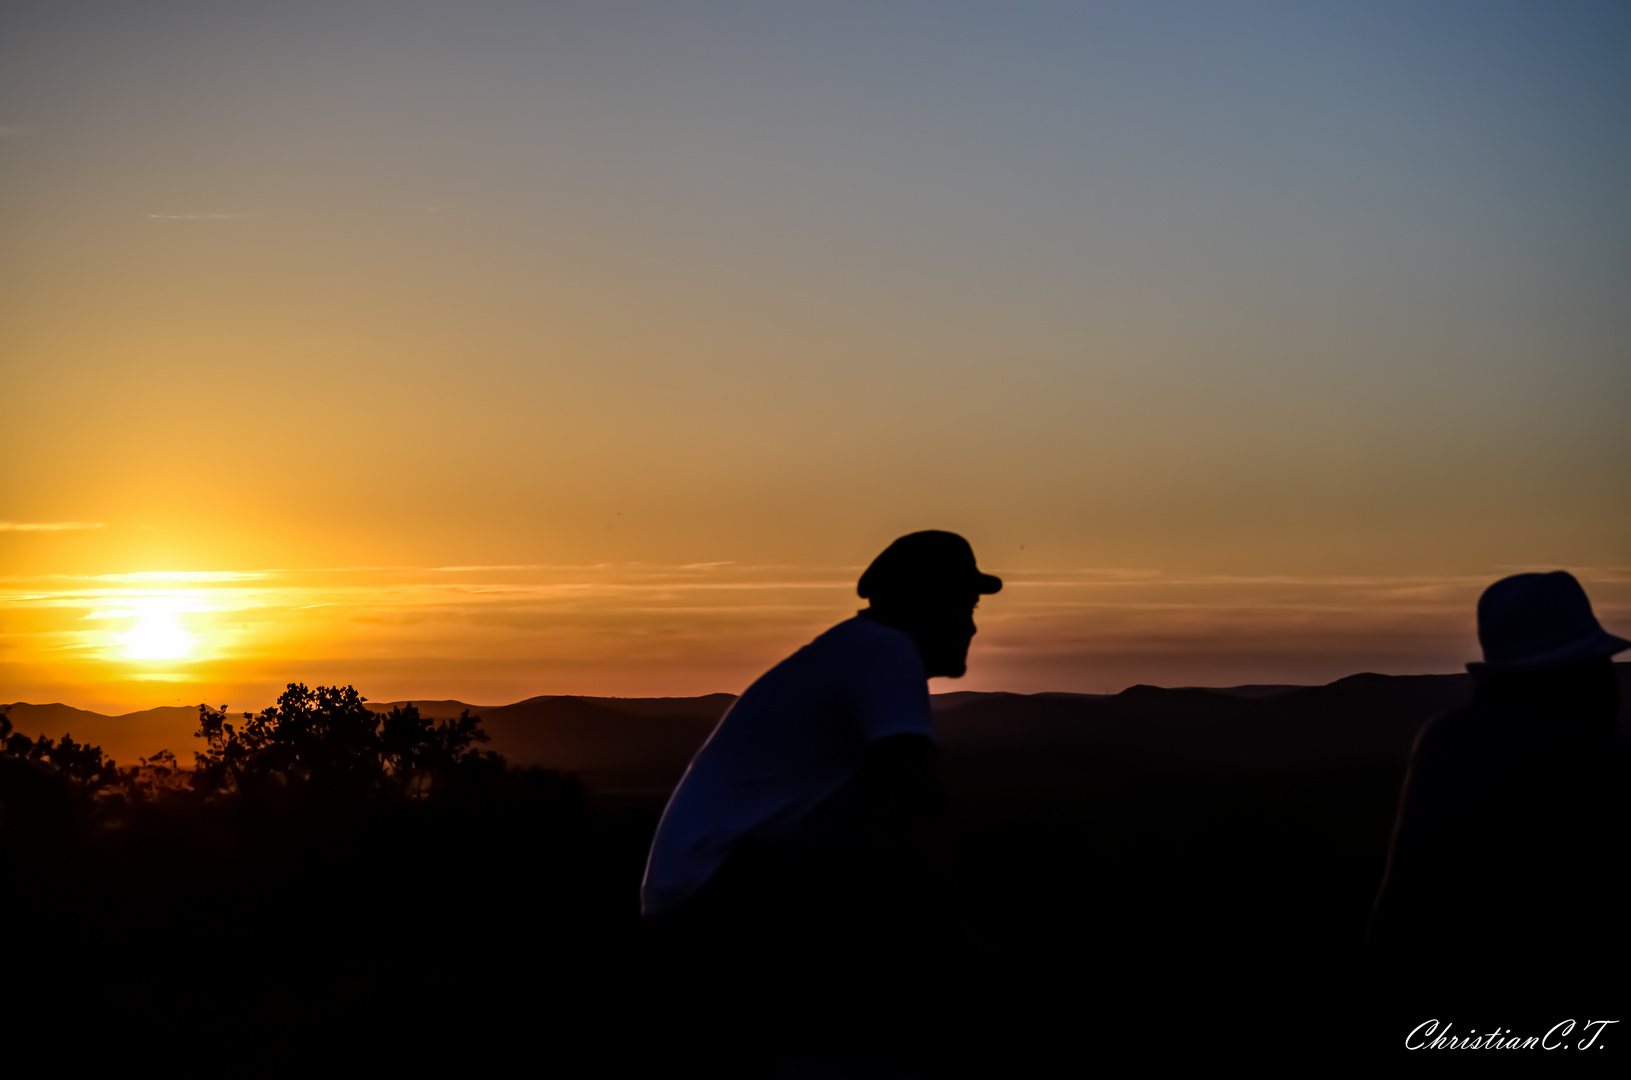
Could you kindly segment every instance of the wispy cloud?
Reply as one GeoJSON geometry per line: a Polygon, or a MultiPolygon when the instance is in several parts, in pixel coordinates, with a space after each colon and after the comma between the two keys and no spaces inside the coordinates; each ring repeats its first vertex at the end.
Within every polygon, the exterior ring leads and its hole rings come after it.
{"type": "Polygon", "coordinates": [[[46,532],[97,529],[105,527],[105,523],[77,522],[0,522],[0,532],[8,531],[27,532],[46,532]]]}
{"type": "Polygon", "coordinates": [[[268,571],[150,571],[121,574],[97,575],[97,580],[144,582],[151,581],[167,581],[200,582],[256,580],[269,577],[268,571]]]}
{"type": "Polygon", "coordinates": [[[20,126],[10,125],[0,125],[0,138],[16,137],[25,133],[27,129],[20,126]]]}
{"type": "Polygon", "coordinates": [[[102,610],[94,610],[81,618],[88,620],[97,620],[136,617],[142,614],[140,610],[133,607],[127,608],[118,608],[102,610]]]}
{"type": "MultiPolygon", "coordinates": [[[[855,567],[737,564],[606,563],[323,567],[0,576],[0,668],[45,672],[70,691],[159,676],[219,683],[223,697],[262,699],[292,678],[368,682],[379,700],[455,696],[467,700],[515,700],[538,693],[670,694],[739,690],[770,665],[856,609],[855,567]],[[145,621],[173,621],[193,642],[189,656],[164,663],[129,656],[131,636],[145,621]]],[[[1072,566],[997,568],[1011,587],[982,603],[968,689],[1112,691],[1134,683],[1223,686],[1251,682],[1321,683],[1360,670],[1418,673],[1456,671],[1477,653],[1473,613],[1478,592],[1503,571],[1425,575],[1219,575],[1152,568],[1072,566]]],[[[1621,566],[1578,571],[1609,629],[1622,628],[1631,610],[1631,578],[1621,566]]]]}
{"type": "Polygon", "coordinates": [[[259,215],[252,213],[220,212],[204,212],[200,213],[151,213],[147,215],[149,219],[164,220],[185,220],[208,221],[235,220],[253,218],[259,215]]]}

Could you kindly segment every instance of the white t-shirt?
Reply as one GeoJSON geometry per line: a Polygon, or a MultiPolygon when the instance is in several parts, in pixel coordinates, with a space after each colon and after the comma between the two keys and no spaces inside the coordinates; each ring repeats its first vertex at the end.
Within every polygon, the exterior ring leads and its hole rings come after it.
{"type": "Polygon", "coordinates": [[[647,917],[671,910],[697,890],[717,871],[738,841],[749,836],[772,843],[791,842],[810,813],[859,775],[866,745],[885,737],[900,734],[932,735],[927,679],[918,649],[907,633],[859,616],[835,626],[757,679],[731,707],[694,758],[668,803],[653,841],[642,889],[642,910],[647,917]]]}

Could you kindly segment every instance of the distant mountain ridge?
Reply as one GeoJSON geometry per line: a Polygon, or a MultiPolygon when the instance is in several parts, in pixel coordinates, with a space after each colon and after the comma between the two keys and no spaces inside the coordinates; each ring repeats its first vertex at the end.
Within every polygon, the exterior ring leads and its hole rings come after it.
{"type": "MultiPolygon", "coordinates": [[[[1468,701],[1473,683],[1468,675],[1392,676],[1364,672],[1323,686],[1250,686],[1216,689],[1133,686],[1116,695],[956,691],[932,697],[939,737],[952,771],[1034,773],[1037,782],[1120,784],[1155,769],[1165,773],[1345,768],[1401,767],[1415,734],[1428,718],[1468,701]]],[[[517,763],[580,773],[591,786],[652,791],[671,787],[736,696],[722,693],[690,698],[626,698],[543,695],[507,705],[480,707],[449,699],[369,703],[377,712],[412,703],[428,718],[454,718],[466,709],[480,717],[491,748],[517,763]]],[[[17,733],[72,737],[99,747],[123,765],[167,748],[187,762],[195,743],[198,709],[170,706],[111,717],[59,704],[16,703],[7,708],[17,733]]],[[[1619,664],[1624,699],[1631,703],[1631,664],[1619,664]]]]}
{"type": "Polygon", "coordinates": [[[0,706],[13,725],[13,733],[34,737],[45,735],[54,739],[70,734],[77,743],[97,746],[121,765],[130,765],[163,749],[173,750],[184,762],[190,762],[199,716],[198,706],[165,706],[114,716],[110,716],[57,703],[37,704],[20,702],[0,706]]]}

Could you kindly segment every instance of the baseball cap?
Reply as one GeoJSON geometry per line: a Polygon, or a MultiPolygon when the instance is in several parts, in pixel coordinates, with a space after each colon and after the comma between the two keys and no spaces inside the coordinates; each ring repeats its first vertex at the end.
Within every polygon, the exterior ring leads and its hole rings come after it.
{"type": "Polygon", "coordinates": [[[979,595],[994,594],[1002,588],[1001,578],[979,571],[971,545],[957,533],[929,529],[899,537],[874,559],[859,579],[857,590],[860,596],[872,600],[924,600],[941,596],[973,593],[979,595]]]}

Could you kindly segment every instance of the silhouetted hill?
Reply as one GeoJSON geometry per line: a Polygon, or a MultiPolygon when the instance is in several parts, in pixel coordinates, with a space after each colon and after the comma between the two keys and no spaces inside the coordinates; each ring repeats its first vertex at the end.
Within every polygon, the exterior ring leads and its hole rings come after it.
{"type": "Polygon", "coordinates": [[[457,719],[466,709],[473,715],[484,715],[487,707],[472,705],[452,699],[438,700],[405,700],[382,703],[376,702],[366,702],[366,708],[377,713],[388,713],[395,707],[412,705],[417,709],[422,717],[433,720],[446,720],[457,719]]]}
{"type": "MultiPolygon", "coordinates": [[[[1248,686],[1218,689],[1133,686],[1118,694],[952,692],[933,696],[941,742],[955,771],[1046,784],[1049,775],[1074,788],[1090,782],[1122,787],[1150,774],[1346,768],[1401,767],[1416,732],[1429,717],[1467,701],[1472,684],[1468,675],[1401,676],[1362,673],[1322,686],[1248,686]]],[[[693,698],[625,698],[542,696],[503,706],[476,706],[454,700],[414,700],[422,715],[433,719],[454,718],[466,709],[481,717],[493,749],[517,764],[579,772],[592,787],[662,792],[676,780],[735,696],[722,693],[693,698]]],[[[99,746],[124,764],[167,747],[188,761],[197,724],[196,708],[166,707],[110,717],[61,705],[16,704],[8,712],[19,734],[73,737],[99,746]]],[[[1631,664],[1619,664],[1622,683],[1631,684],[1631,664]]],[[[368,704],[379,712],[408,701],[368,704]]]]}
{"type": "Polygon", "coordinates": [[[488,746],[514,761],[580,773],[589,785],[602,788],[647,789],[664,793],[679,780],[692,756],[736,697],[727,693],[694,698],[629,699],[558,696],[539,697],[483,712],[483,726],[493,740],[488,746]]]}
{"type": "Polygon", "coordinates": [[[1161,758],[1166,768],[1282,768],[1339,763],[1363,764],[1404,755],[1424,720],[1465,701],[1472,691],[1469,675],[1391,677],[1359,674],[1322,687],[1275,688],[1270,694],[1193,688],[1165,689],[1140,684],[1115,695],[958,693],[936,696],[937,727],[948,755],[1038,758],[1054,769],[1065,759],[1094,773],[1106,771],[1094,761],[1131,755],[1161,758]]]}
{"type": "Polygon", "coordinates": [[[55,739],[70,734],[76,742],[101,747],[106,755],[123,765],[134,765],[139,757],[148,757],[162,749],[172,750],[185,761],[190,761],[199,714],[196,706],[168,706],[113,716],[109,716],[60,704],[34,704],[19,702],[2,707],[13,724],[14,733],[34,738],[43,735],[55,739]]]}

